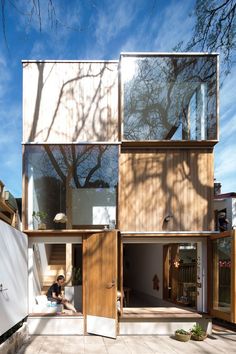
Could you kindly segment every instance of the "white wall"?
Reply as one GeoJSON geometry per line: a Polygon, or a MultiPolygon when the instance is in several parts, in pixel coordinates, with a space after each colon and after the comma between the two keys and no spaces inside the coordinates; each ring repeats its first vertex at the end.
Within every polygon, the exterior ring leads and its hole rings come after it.
{"type": "MultiPolygon", "coordinates": [[[[37,296],[41,294],[41,291],[44,273],[45,273],[47,269],[51,251],[51,244],[46,245],[46,244],[41,243],[39,244],[35,244],[33,252],[33,247],[31,250],[32,264],[29,268],[29,274],[31,273],[31,269],[33,269],[31,297],[35,298],[37,296]]],[[[32,308],[30,306],[28,311],[32,312],[32,308]]],[[[32,307],[34,303],[34,301],[33,300],[32,303],[32,307]]],[[[31,300],[28,302],[31,303],[31,300]]]]}
{"type": "Polygon", "coordinates": [[[236,198],[232,198],[232,228],[236,229],[236,198]]]}
{"type": "Polygon", "coordinates": [[[27,289],[27,279],[28,275],[27,266],[27,251],[28,243],[27,236],[21,232],[13,228],[4,222],[0,220],[0,284],[2,284],[2,288],[7,290],[0,291],[0,336],[27,316],[28,312],[27,289]]]}
{"type": "Polygon", "coordinates": [[[233,228],[233,226],[236,226],[236,198],[231,198],[232,197],[228,198],[216,199],[214,201],[214,210],[218,210],[219,211],[226,208],[227,214],[227,219],[229,220],[229,224],[228,228],[229,230],[233,228]]]}
{"type": "Polygon", "coordinates": [[[44,273],[47,271],[48,264],[51,252],[52,244],[36,243],[34,245],[30,242],[28,250],[28,268],[29,280],[28,295],[29,313],[33,312],[33,308],[35,304],[35,300],[36,296],[40,295],[41,293],[43,282],[44,273]]]}
{"type": "Polygon", "coordinates": [[[163,244],[130,244],[125,246],[125,254],[124,275],[124,279],[127,279],[128,284],[131,288],[155,297],[162,299],[163,293],[163,244]],[[153,289],[153,284],[152,280],[155,274],[157,274],[159,281],[159,291],[153,289]],[[126,265],[128,265],[128,270],[126,266],[126,265]]]}

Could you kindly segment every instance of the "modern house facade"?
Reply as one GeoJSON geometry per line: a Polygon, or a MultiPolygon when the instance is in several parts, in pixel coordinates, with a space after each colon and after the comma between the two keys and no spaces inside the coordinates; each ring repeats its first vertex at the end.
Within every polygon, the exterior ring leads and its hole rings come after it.
{"type": "Polygon", "coordinates": [[[54,328],[65,331],[64,319],[69,334],[95,333],[115,338],[117,334],[161,333],[178,328],[180,324],[188,330],[191,323],[201,322],[207,324],[211,321],[205,314],[223,313],[223,318],[235,322],[235,309],[232,313],[235,279],[233,254],[235,247],[235,233],[222,235],[214,231],[214,211],[213,202],[214,182],[213,149],[218,140],[219,93],[218,82],[218,56],[214,54],[134,53],[122,53],[119,61],[23,61],[23,230],[28,235],[29,257],[29,285],[29,322],[33,333],[53,334],[54,328]],[[78,291],[80,315],[66,318],[59,315],[52,318],[36,310],[35,300],[61,271],[66,275],[67,286],[65,291],[74,294],[74,302],[78,291]],[[38,230],[38,222],[32,215],[38,212],[46,213],[45,230],[38,230]],[[57,223],[55,218],[58,214],[63,215],[63,223],[57,223]],[[219,291],[219,282],[223,279],[225,291],[219,291]],[[221,261],[225,261],[227,265],[222,274],[221,261]]]}

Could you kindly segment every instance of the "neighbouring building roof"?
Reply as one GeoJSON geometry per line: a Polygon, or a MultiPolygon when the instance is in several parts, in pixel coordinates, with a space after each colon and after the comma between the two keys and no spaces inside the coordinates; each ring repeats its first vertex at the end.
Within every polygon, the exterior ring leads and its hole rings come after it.
{"type": "Polygon", "coordinates": [[[236,192],[229,192],[231,193],[227,193],[219,194],[214,196],[214,199],[218,199],[231,198],[236,198],[236,192]]]}

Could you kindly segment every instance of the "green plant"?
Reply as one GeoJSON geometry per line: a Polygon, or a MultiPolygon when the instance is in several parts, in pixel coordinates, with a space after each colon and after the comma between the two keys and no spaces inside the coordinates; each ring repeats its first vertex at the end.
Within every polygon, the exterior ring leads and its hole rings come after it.
{"type": "Polygon", "coordinates": [[[188,335],[192,334],[190,332],[183,329],[178,329],[174,332],[177,334],[188,335]]]}
{"type": "Polygon", "coordinates": [[[190,340],[191,336],[191,332],[187,331],[183,329],[177,329],[175,332],[175,339],[182,342],[186,342],[190,340]]]}
{"type": "Polygon", "coordinates": [[[202,326],[197,323],[198,324],[195,324],[191,330],[191,333],[196,336],[204,336],[206,333],[202,327],[202,326]]]}
{"type": "Polygon", "coordinates": [[[81,268],[79,267],[75,267],[73,268],[72,277],[72,281],[73,285],[81,285],[82,283],[82,275],[81,268]]]}
{"type": "Polygon", "coordinates": [[[36,213],[34,210],[32,215],[38,223],[43,223],[45,220],[47,216],[47,213],[44,211],[37,211],[36,213]]]}

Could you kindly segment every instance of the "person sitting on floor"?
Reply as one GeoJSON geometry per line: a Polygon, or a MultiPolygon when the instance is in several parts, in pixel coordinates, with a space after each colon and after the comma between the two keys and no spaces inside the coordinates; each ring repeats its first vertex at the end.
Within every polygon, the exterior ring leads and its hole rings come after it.
{"type": "Polygon", "coordinates": [[[57,281],[53,283],[50,287],[47,292],[47,297],[48,301],[55,302],[58,304],[63,304],[67,309],[71,310],[76,313],[77,312],[75,308],[68,300],[63,297],[61,289],[62,285],[65,281],[65,277],[63,275],[59,275],[57,278],[57,281]]]}

